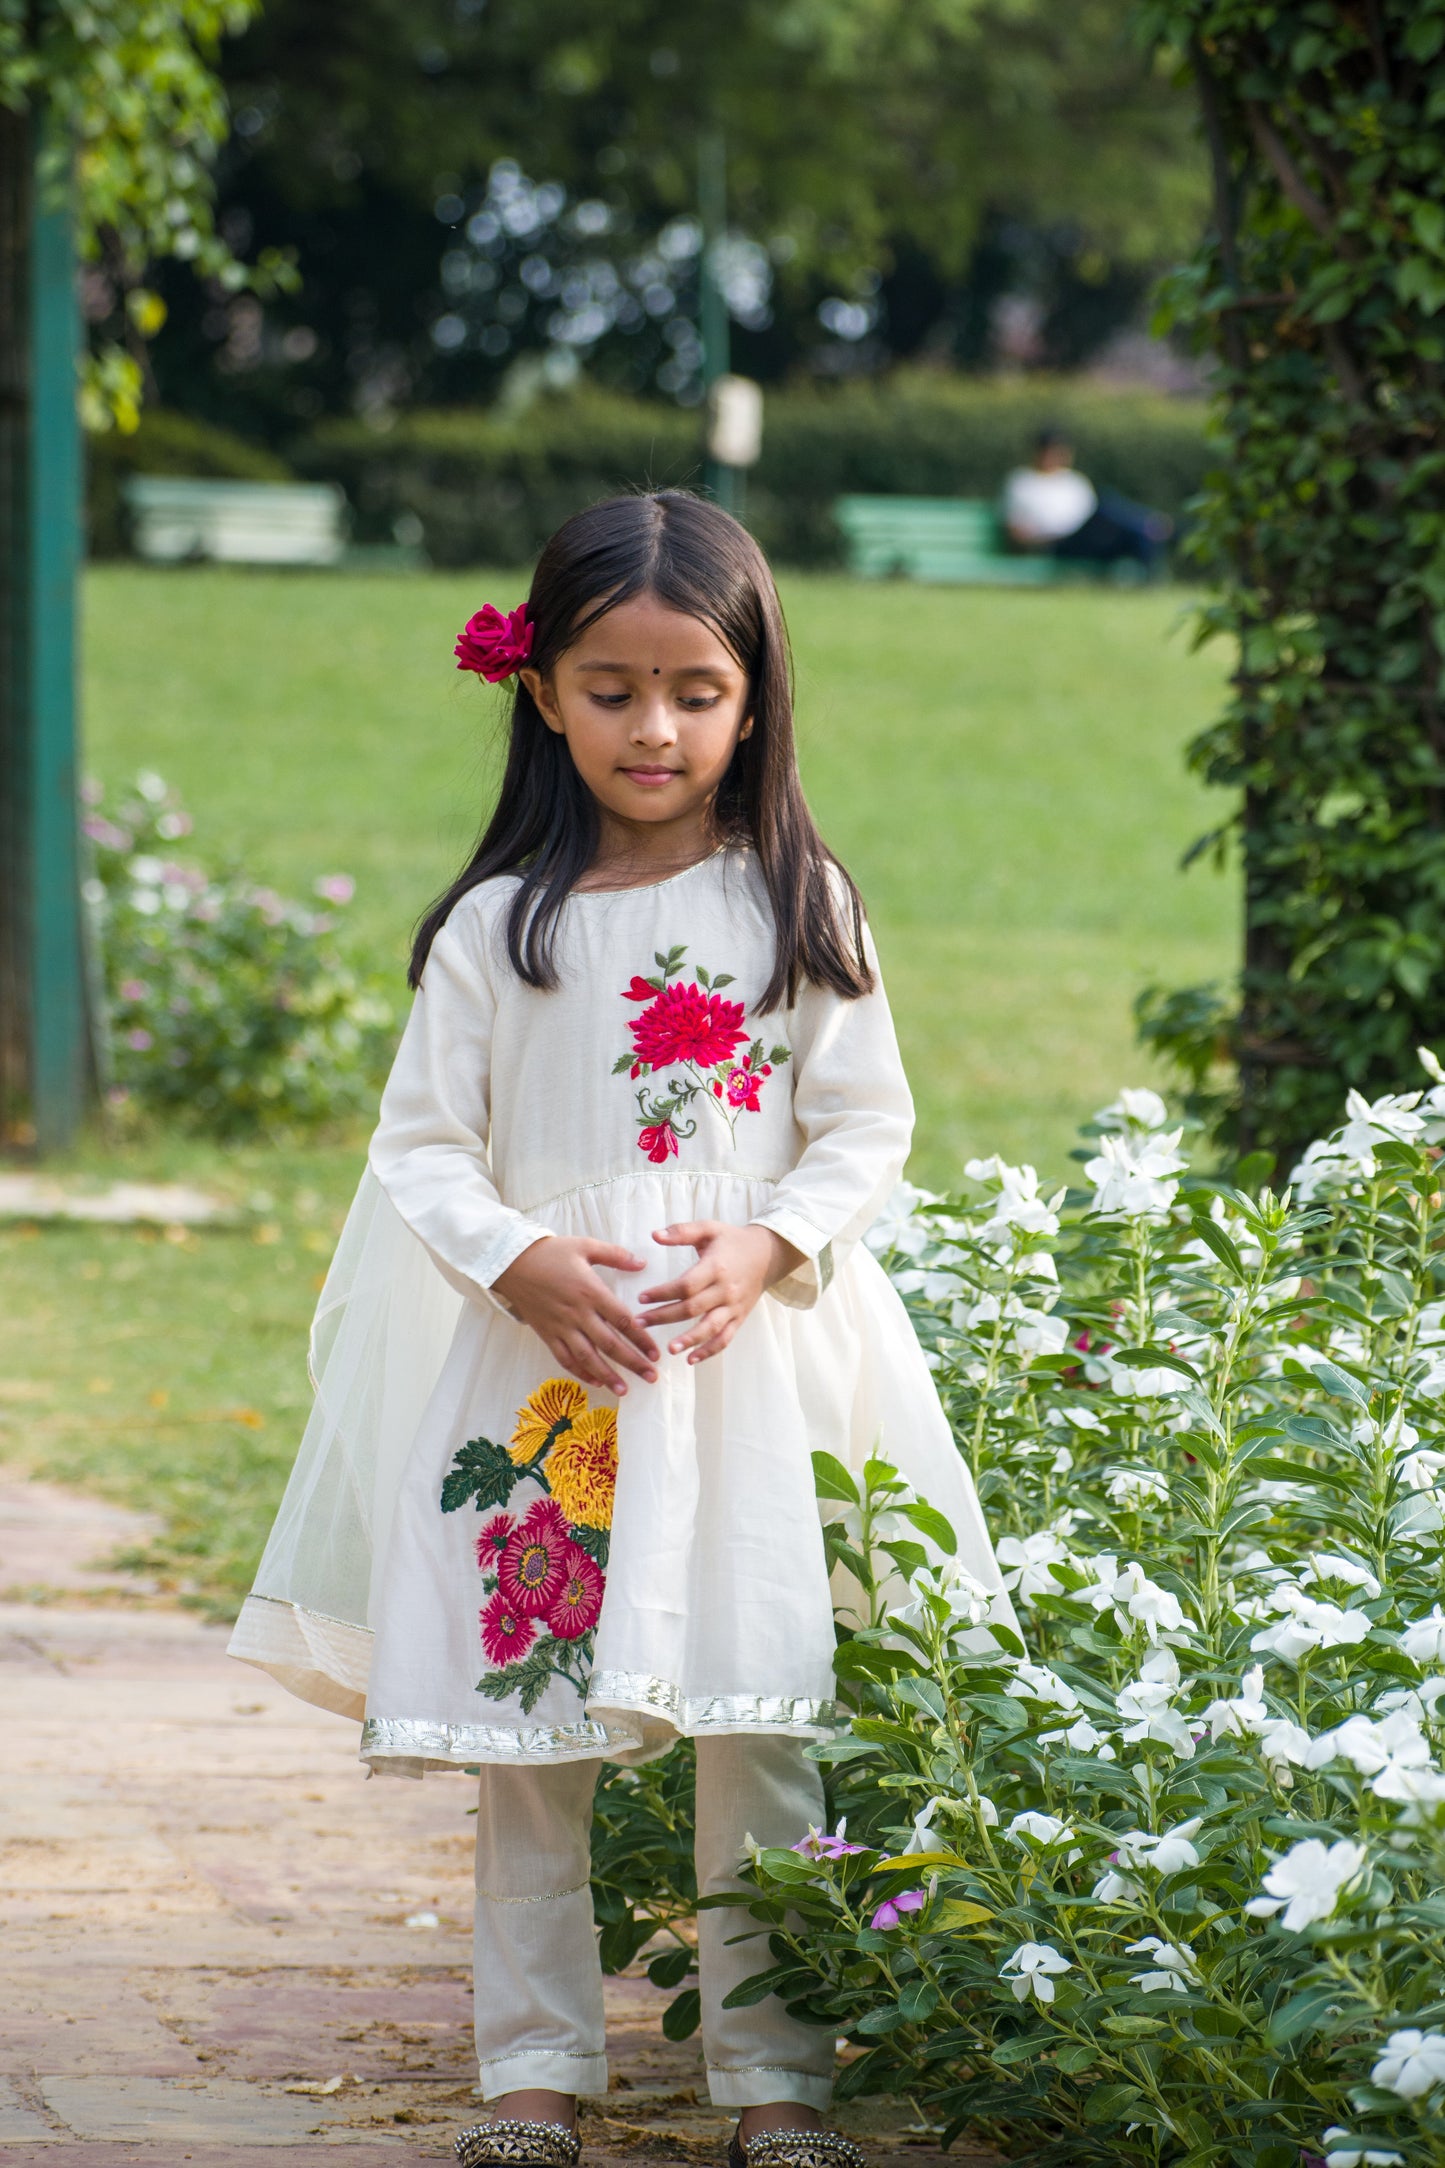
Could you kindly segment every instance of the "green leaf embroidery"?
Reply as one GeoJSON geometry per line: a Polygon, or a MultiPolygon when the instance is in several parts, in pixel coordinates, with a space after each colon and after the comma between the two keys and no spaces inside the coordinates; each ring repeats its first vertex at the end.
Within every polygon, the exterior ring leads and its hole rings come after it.
{"type": "Polygon", "coordinates": [[[789,1047],[782,1045],[774,1045],[768,1051],[768,1059],[771,1064],[777,1066],[786,1064],[791,1059],[791,1051],[789,1047]]]}
{"type": "Polygon", "coordinates": [[[616,1061],[611,1072],[615,1076],[627,1072],[635,1066],[639,1068],[643,1073],[648,1073],[648,1065],[644,1063],[636,1063],[633,1056],[623,1053],[616,1061]]]}
{"type": "Polygon", "coordinates": [[[476,1691],[491,1700],[500,1702],[516,1695],[520,1697],[523,1714],[531,1714],[553,1676],[554,1666],[551,1658],[552,1642],[545,1638],[525,1657],[486,1674],[477,1682],[476,1691]]]}
{"type": "Polygon", "coordinates": [[[572,1539],[605,1573],[609,1560],[609,1535],[607,1531],[593,1528],[574,1523],[571,1531],[572,1539]]]}
{"type": "MultiPolygon", "coordinates": [[[[712,990],[716,991],[735,982],[735,975],[728,973],[719,973],[714,976],[710,982],[712,990]]],[[[703,975],[700,971],[698,975],[701,980],[703,975]]],[[[708,983],[705,979],[703,983],[708,983]]]]}
{"type": "Polygon", "coordinates": [[[485,1511],[488,1507],[505,1505],[520,1474],[503,1447],[479,1436],[460,1447],[443,1482],[440,1496],[441,1510],[451,1513],[470,1503],[485,1511]]]}

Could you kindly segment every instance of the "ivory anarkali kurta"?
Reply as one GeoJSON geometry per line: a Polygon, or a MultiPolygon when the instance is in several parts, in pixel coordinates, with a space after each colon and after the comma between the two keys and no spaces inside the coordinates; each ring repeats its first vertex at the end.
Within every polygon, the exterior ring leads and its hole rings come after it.
{"type": "MultiPolygon", "coordinates": [[[[833,1612],[810,1454],[822,1447],[856,1468],[878,1451],[954,1523],[963,1564],[991,1589],[1000,1583],[983,1520],[904,1309],[861,1239],[901,1173],[911,1136],[911,1103],[882,986],[853,1002],[808,984],[788,1010],[757,1010],[774,959],[771,913],[753,854],[731,848],[660,884],[571,896],[559,924],[557,990],[532,990],[509,967],[503,929],[514,880],[488,881],[460,901],[434,944],[383,1101],[369,1165],[394,1212],[459,1296],[450,1344],[408,1449],[390,1446],[391,1474],[297,1475],[232,1648],[328,1706],[356,1707],[361,1629],[373,1633],[361,1754],[375,1766],[406,1770],[497,1760],[649,1756],[683,1732],[826,1733],[832,1721],[833,1612]],[[544,1344],[490,1289],[532,1241],[556,1234],[595,1236],[648,1260],[643,1274],[607,1274],[625,1301],[686,1269],[693,1253],[651,1241],[666,1224],[709,1219],[771,1227],[805,1259],[761,1300],[723,1353],[695,1366],[663,1351],[655,1385],[634,1378],[620,1404],[563,1376],[544,1344]],[[308,1599],[305,1559],[339,1544],[306,1539],[307,1515],[335,1525],[348,1481],[372,1545],[364,1623],[334,1596],[308,1599]]],[[[385,1325],[365,1327],[372,1361],[385,1325]]]]}

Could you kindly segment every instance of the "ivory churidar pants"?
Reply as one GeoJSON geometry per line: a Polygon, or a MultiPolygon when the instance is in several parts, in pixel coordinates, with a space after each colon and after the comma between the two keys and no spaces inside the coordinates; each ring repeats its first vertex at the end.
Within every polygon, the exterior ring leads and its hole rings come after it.
{"type": "MultiPolygon", "coordinates": [[[[604,2094],[608,2085],[602,1983],[590,1891],[590,1827],[597,1761],[528,1766],[488,1765],[482,1770],[478,1819],[474,1961],[475,2032],[484,2099],[530,2087],[584,2095],[604,2094]]],[[[788,2099],[824,2109],[830,2100],[834,2034],[791,2018],[775,1996],[747,2008],[724,2010],[723,1999],[736,1984],[771,1964],[765,1935],[745,1911],[726,1908],[698,1914],[702,2038],[712,2102],[734,2110],[788,2099]]],[[[759,1734],[698,1739],[696,1865],[700,1895],[743,1887],[736,1873],[748,1834],[764,1845],[789,1846],[823,1819],[821,1773],[794,1737],[759,1734]]]]}

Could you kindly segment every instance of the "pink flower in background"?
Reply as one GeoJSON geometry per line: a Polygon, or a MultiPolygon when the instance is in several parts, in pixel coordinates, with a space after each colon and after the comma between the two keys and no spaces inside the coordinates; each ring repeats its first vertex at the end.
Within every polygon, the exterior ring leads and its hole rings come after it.
{"type": "Polygon", "coordinates": [[[846,1841],[846,1818],[840,1821],[836,1832],[826,1832],[810,1826],[807,1835],[789,1848],[806,1858],[832,1860],[863,1853],[868,1847],[846,1841]]]}
{"type": "Polygon", "coordinates": [[[134,840],[130,833],[99,815],[89,815],[82,820],[82,829],[87,838],[107,849],[122,852],[131,850],[134,840]]]}
{"type": "Polygon", "coordinates": [[[923,1909],[927,1901],[926,1892],[919,1888],[902,1892],[878,1906],[870,1921],[870,1927],[876,1930],[888,1930],[899,1926],[903,1915],[917,1913],[923,1909]]]}
{"type": "Polygon", "coordinates": [[[525,603],[506,615],[488,603],[469,620],[457,640],[454,651],[458,669],[474,672],[490,683],[498,683],[514,673],[529,657],[533,642],[533,627],[528,621],[525,603]]]}
{"type": "Polygon", "coordinates": [[[324,900],[336,906],[345,906],[354,898],[356,884],[352,877],[343,873],[321,876],[313,884],[314,892],[324,900]]]}
{"type": "Polygon", "coordinates": [[[121,999],[128,1002],[139,1002],[147,996],[148,989],[144,982],[134,978],[121,981],[119,992],[121,999]]]}
{"type": "Polygon", "coordinates": [[[154,1043],[152,1035],[144,1029],[136,1028],[126,1033],[126,1043],[133,1051],[142,1052],[151,1049],[154,1043]]]}

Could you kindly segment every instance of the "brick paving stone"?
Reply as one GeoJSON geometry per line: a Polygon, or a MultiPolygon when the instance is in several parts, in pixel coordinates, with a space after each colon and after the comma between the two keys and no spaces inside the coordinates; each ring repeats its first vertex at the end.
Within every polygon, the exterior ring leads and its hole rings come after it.
{"type": "MultiPolygon", "coordinates": [[[[478,2114],[470,2023],[471,1787],[464,1778],[365,1781],[354,1724],[307,1707],[224,1655],[225,1630],[147,1602],[105,1609],[87,1588],[84,1604],[0,1602],[0,1695],[6,1710],[6,1783],[0,1791],[0,1927],[6,1962],[0,1994],[0,2168],[65,2159],[94,2168],[296,2168],[321,2145],[381,2148],[389,2168],[449,2157],[452,2133],[478,2114]]],[[[659,2024],[669,1996],[632,1974],[606,1982],[613,2091],[582,2108],[587,2153],[614,2168],[724,2161],[730,2122],[708,2103],[697,2041],[667,2042],[659,2024]]],[[[63,1527],[41,1544],[47,1572],[79,1571],[114,1538],[106,1507],[86,1526],[83,1501],[68,1495],[63,1527]]],[[[847,2116],[867,2137],[873,2168],[944,2168],[935,2146],[897,2133],[895,2110],[847,2116]]],[[[955,2147],[950,2168],[996,2168],[990,2156],[955,2147]]],[[[12,1548],[6,1571],[30,1581],[12,1548]]]]}

